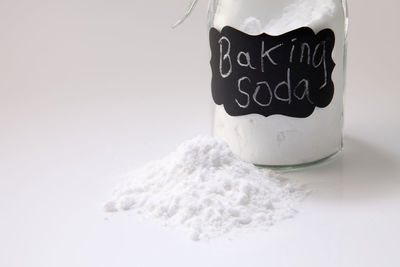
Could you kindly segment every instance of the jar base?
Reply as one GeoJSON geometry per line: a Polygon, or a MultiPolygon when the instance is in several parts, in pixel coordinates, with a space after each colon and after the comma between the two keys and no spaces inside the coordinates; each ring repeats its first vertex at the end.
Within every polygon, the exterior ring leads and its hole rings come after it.
{"type": "Polygon", "coordinates": [[[335,159],[338,155],[340,155],[343,150],[343,145],[338,151],[328,156],[318,160],[306,163],[301,164],[289,165],[265,165],[253,164],[256,166],[261,168],[265,168],[278,171],[287,172],[295,171],[303,169],[310,167],[314,167],[325,163],[335,159]]]}

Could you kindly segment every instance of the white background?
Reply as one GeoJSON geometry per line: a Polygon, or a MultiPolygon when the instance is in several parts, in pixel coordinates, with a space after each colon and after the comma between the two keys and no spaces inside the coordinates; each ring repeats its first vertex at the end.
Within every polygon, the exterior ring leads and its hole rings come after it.
{"type": "Polygon", "coordinates": [[[314,192],[304,203],[299,215],[272,228],[269,232],[243,234],[230,241],[222,239],[200,242],[189,241],[182,233],[139,221],[131,212],[109,216],[102,211],[102,205],[124,170],[139,166],[149,160],[162,157],[184,140],[199,134],[209,133],[211,126],[211,109],[209,56],[206,25],[206,1],[201,1],[193,16],[181,27],[173,31],[169,27],[183,12],[187,1],[83,0],[0,0],[0,266],[8,267],[117,266],[151,267],[160,266],[186,267],[205,266],[232,267],[241,266],[264,267],[296,266],[400,267],[400,76],[399,0],[370,1],[349,0],[350,20],[348,79],[346,97],[345,152],[333,161],[318,167],[285,174],[289,178],[309,183],[314,192]]]}

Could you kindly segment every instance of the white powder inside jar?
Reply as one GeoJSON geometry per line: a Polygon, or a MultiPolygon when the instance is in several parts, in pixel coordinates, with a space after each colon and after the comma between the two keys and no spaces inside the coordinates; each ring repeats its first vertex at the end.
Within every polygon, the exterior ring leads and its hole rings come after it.
{"type": "Polygon", "coordinates": [[[306,118],[296,118],[279,115],[275,115],[268,117],[256,114],[234,117],[227,114],[223,106],[215,106],[214,134],[229,143],[233,152],[245,161],[261,165],[293,165],[309,163],[329,156],[339,151],[342,146],[343,110],[344,72],[344,54],[345,28],[342,1],[338,0],[285,0],[279,1],[257,0],[252,1],[238,0],[233,3],[231,0],[221,0],[215,10],[212,26],[219,30],[226,26],[231,26],[252,35],[257,35],[265,32],[271,35],[279,35],[301,27],[310,27],[316,32],[326,28],[332,29],[335,33],[336,42],[332,57],[336,64],[332,77],[335,87],[335,93],[332,101],[327,108],[317,108],[312,115],[306,118]]]}
{"type": "Polygon", "coordinates": [[[305,26],[318,26],[318,24],[325,24],[324,21],[328,16],[328,18],[333,16],[336,9],[335,0],[298,0],[293,3],[285,7],[280,17],[270,20],[268,24],[264,27],[264,31],[272,35],[276,35],[280,34],[305,26]]]}
{"type": "Polygon", "coordinates": [[[105,204],[104,209],[109,212],[124,210],[132,210],[142,217],[158,219],[162,224],[186,231],[192,240],[196,240],[211,238],[234,231],[246,229],[267,229],[272,225],[284,219],[289,218],[296,214],[299,202],[304,196],[304,191],[281,178],[275,173],[241,161],[233,154],[226,143],[213,137],[201,136],[181,144],[173,153],[161,160],[152,162],[130,173],[126,182],[121,184],[115,189],[111,200],[105,204]]]}

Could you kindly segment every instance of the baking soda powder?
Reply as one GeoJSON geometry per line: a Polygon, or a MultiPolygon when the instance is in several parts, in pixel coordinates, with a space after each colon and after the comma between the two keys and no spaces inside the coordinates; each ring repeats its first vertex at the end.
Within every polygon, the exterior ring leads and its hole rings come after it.
{"type": "Polygon", "coordinates": [[[207,239],[243,229],[267,229],[279,221],[295,216],[300,200],[306,195],[299,187],[292,185],[272,171],[258,168],[237,158],[226,143],[213,137],[201,136],[183,143],[172,153],[163,159],[151,162],[127,175],[127,181],[117,186],[114,191],[111,200],[106,203],[104,207],[107,212],[125,211],[130,210],[142,218],[158,220],[161,224],[185,231],[194,240],[207,239]]]}

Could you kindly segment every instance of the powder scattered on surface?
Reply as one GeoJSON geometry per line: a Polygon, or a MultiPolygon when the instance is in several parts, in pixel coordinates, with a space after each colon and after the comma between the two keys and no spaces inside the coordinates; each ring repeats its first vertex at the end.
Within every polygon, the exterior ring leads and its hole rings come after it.
{"type": "Polygon", "coordinates": [[[267,229],[272,225],[284,219],[289,218],[296,214],[298,205],[304,194],[302,190],[290,184],[275,173],[241,161],[232,153],[227,144],[216,138],[205,136],[200,136],[181,144],[176,151],[163,159],[149,163],[128,175],[129,180],[119,185],[114,191],[112,199],[104,205],[104,209],[109,212],[114,212],[122,210],[131,210],[140,216],[158,219],[162,224],[186,231],[192,240],[207,239],[238,230],[247,229],[267,229]]]}

